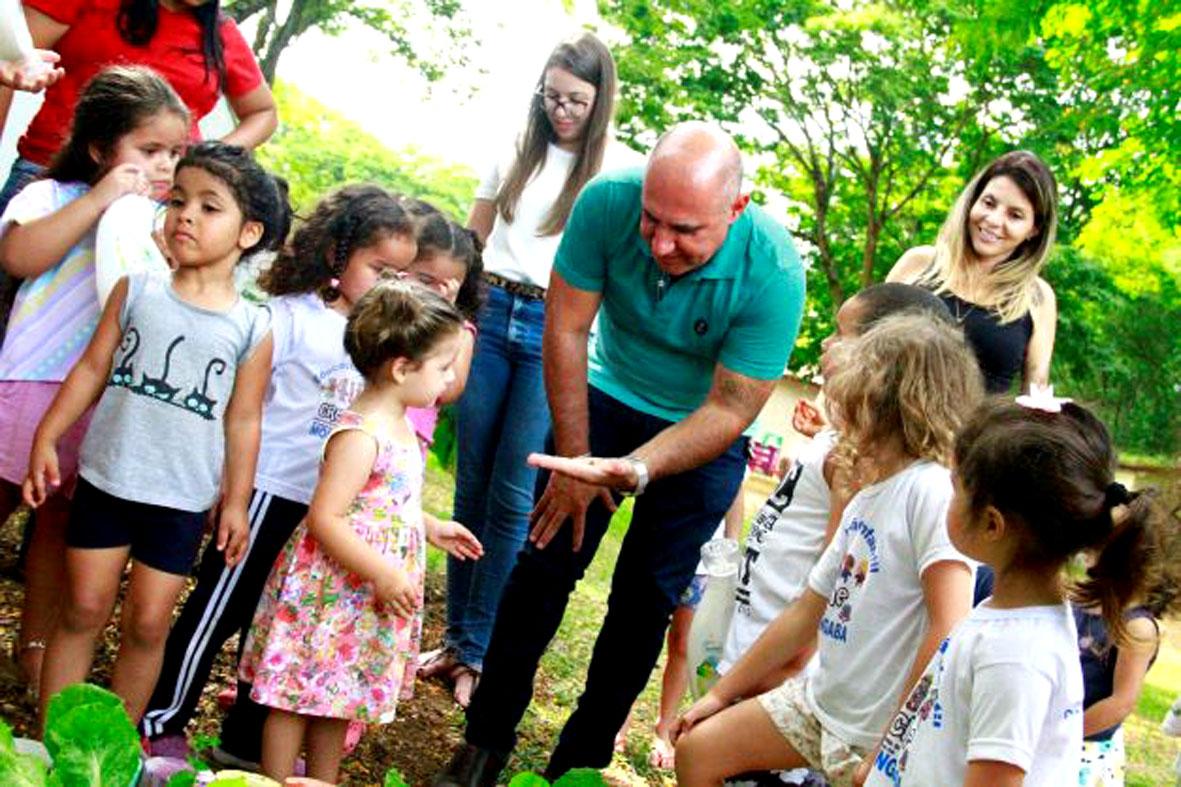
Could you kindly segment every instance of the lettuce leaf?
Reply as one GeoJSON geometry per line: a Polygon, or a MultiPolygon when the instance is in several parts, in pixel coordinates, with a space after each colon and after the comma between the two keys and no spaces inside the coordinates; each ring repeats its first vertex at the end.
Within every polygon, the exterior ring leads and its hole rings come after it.
{"type": "Polygon", "coordinates": [[[47,711],[44,742],[53,759],[55,780],[65,787],[89,787],[96,785],[119,787],[132,784],[140,769],[141,753],[138,736],[118,697],[109,691],[85,683],[68,687],[50,699],[47,711]]]}

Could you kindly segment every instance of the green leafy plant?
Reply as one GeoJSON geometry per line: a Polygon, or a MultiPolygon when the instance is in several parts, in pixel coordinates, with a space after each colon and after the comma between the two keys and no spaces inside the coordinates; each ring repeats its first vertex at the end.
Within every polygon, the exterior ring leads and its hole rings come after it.
{"type": "Polygon", "coordinates": [[[383,783],[383,787],[410,787],[404,779],[400,772],[395,768],[391,768],[385,775],[383,783]]]}
{"type": "Polygon", "coordinates": [[[116,787],[133,784],[141,766],[141,752],[138,735],[118,696],[106,690],[86,683],[68,687],[50,699],[47,711],[44,743],[53,760],[52,781],[66,787],[88,787],[101,784],[116,787]]]}
{"type": "Polygon", "coordinates": [[[14,787],[33,787],[47,784],[48,777],[46,765],[34,755],[16,752],[12,730],[5,722],[0,720],[0,783],[14,787]]]}
{"type": "MultiPolygon", "coordinates": [[[[579,768],[567,772],[556,781],[552,783],[552,787],[600,787],[606,783],[602,775],[598,770],[587,768],[579,768]]],[[[527,772],[515,775],[509,782],[509,787],[550,787],[551,783],[541,776],[532,772],[527,772]]]]}

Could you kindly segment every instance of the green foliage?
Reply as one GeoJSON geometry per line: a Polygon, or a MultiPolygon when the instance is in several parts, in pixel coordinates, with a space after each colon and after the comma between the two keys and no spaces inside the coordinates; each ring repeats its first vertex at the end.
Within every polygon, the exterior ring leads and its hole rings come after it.
{"type": "Polygon", "coordinates": [[[549,782],[543,777],[535,773],[529,772],[517,774],[509,782],[508,787],[549,787],[549,782]]]}
{"type": "Polygon", "coordinates": [[[831,331],[833,314],[845,297],[884,276],[905,249],[931,242],[967,179],[997,154],[1015,148],[1030,149],[1046,160],[1060,180],[1060,249],[1046,276],[1059,290],[1060,319],[1053,377],[1060,391],[1096,403],[1125,448],[1172,455],[1181,445],[1181,371],[1177,357],[1179,319],[1176,292],[1181,274],[1181,133],[1176,108],[1181,101],[1181,15],[1173,4],[1115,0],[1030,4],[1021,0],[985,0],[967,5],[933,0],[599,0],[601,13],[627,37],[616,49],[622,93],[619,114],[622,134],[647,141],[679,119],[713,118],[730,131],[755,165],[754,196],[791,229],[808,264],[808,302],[792,365],[806,372],[818,359],[820,341],[831,331]]]}
{"type": "Polygon", "coordinates": [[[399,771],[395,768],[391,768],[386,774],[384,778],[383,787],[410,787],[404,779],[399,771]]]}
{"type": "Polygon", "coordinates": [[[1058,341],[1055,354],[1055,375],[1061,391],[1096,408],[1108,425],[1117,444],[1150,454],[1169,455],[1176,452],[1181,431],[1181,394],[1175,386],[1181,378],[1181,343],[1177,339],[1181,318],[1181,285],[1176,277],[1146,265],[1135,292],[1120,287],[1116,274],[1098,261],[1066,246],[1047,270],[1048,279],[1056,290],[1059,308],[1058,341]]]}
{"type": "Polygon", "coordinates": [[[140,753],[139,738],[119,698],[109,691],[87,684],[77,684],[66,688],[50,699],[47,709],[44,742],[54,762],[52,779],[66,787],[88,787],[92,785],[131,785],[140,768],[140,753]]]}
{"type": "MultiPolygon", "coordinates": [[[[607,784],[599,770],[588,768],[577,768],[569,771],[552,783],[554,787],[601,787],[607,784]]],[[[524,772],[516,775],[509,781],[508,787],[550,787],[551,783],[542,776],[533,772],[524,772]]]]}
{"type": "Polygon", "coordinates": [[[44,763],[34,755],[18,753],[15,748],[12,730],[4,721],[0,719],[0,784],[13,787],[41,787],[47,783],[48,777],[47,769],[44,763]]]}
{"type": "Polygon", "coordinates": [[[289,181],[292,201],[298,212],[307,212],[325,192],[349,183],[371,182],[401,193],[427,200],[456,219],[464,218],[478,179],[465,167],[443,163],[411,150],[399,152],[391,151],[353,122],[289,85],[279,82],[274,90],[282,123],[277,132],[258,152],[258,161],[289,181]]]}
{"type": "Polygon", "coordinates": [[[457,0],[293,0],[285,4],[277,0],[231,0],[224,4],[226,12],[239,22],[253,17],[257,23],[253,48],[268,83],[273,83],[279,59],[287,46],[310,28],[335,36],[351,26],[361,25],[377,32],[389,41],[392,53],[417,69],[429,80],[438,80],[445,72],[446,67],[466,64],[463,46],[470,37],[470,31],[460,17],[461,3],[457,0]],[[423,33],[430,33],[430,40],[424,44],[423,33]],[[286,6],[286,13],[280,17],[280,6],[286,6]]]}

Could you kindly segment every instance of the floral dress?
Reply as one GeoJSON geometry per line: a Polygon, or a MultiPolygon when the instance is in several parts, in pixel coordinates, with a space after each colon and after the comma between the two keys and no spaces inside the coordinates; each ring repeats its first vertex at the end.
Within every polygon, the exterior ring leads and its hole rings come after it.
{"type": "Polygon", "coordinates": [[[402,568],[418,590],[418,610],[412,619],[397,618],[392,609],[376,599],[372,584],[340,566],[300,524],[271,569],[245,645],[239,669],[242,680],[253,683],[252,699],[264,705],[305,715],[383,723],[393,720],[398,699],[411,697],[422,624],[422,606],[425,565],[425,537],[421,509],[424,463],[418,444],[402,444],[356,413],[344,411],[333,433],[355,428],[372,435],[380,447],[370,476],[347,513],[354,531],[370,545],[402,568]]]}

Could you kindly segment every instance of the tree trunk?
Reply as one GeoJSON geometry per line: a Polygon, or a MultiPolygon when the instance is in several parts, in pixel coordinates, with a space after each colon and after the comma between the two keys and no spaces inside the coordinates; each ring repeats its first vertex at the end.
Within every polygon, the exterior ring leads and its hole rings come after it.
{"type": "Polygon", "coordinates": [[[266,21],[270,22],[273,32],[269,35],[265,53],[255,53],[260,55],[260,68],[268,85],[273,85],[277,69],[278,62],[283,51],[297,35],[303,32],[302,19],[309,0],[293,0],[290,10],[282,25],[275,27],[274,10],[274,3],[269,7],[266,21]]]}

